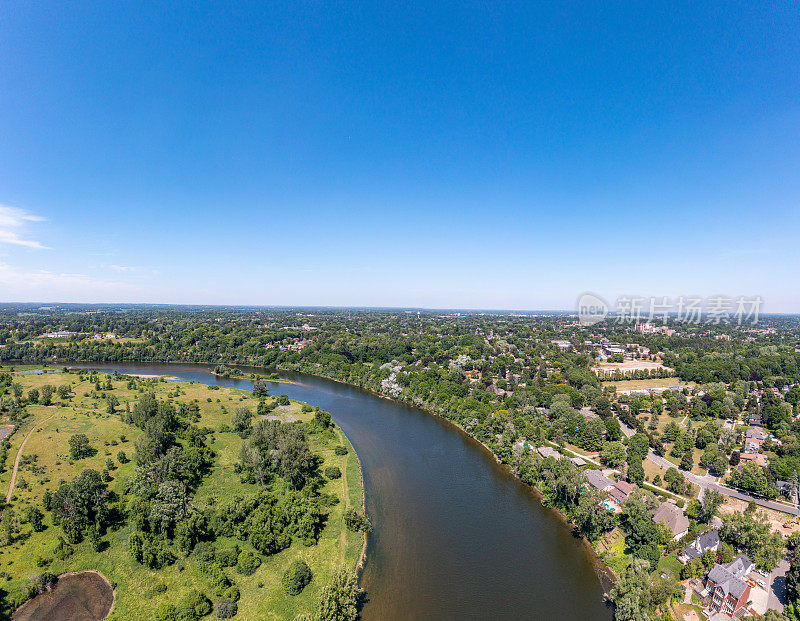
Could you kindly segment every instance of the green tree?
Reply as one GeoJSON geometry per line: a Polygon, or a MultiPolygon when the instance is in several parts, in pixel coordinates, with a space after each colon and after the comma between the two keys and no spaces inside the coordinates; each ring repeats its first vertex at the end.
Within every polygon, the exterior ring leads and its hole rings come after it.
{"type": "Polygon", "coordinates": [[[53,386],[49,384],[46,384],[41,387],[40,399],[41,405],[48,406],[52,404],[52,397],[55,390],[53,386]]]}
{"type": "Polygon", "coordinates": [[[681,459],[680,468],[685,471],[691,471],[693,467],[694,463],[693,453],[691,447],[685,451],[681,459]]]}
{"type": "Polygon", "coordinates": [[[649,562],[643,559],[635,558],[623,572],[619,579],[611,590],[609,597],[614,606],[614,616],[617,621],[649,621],[651,609],[650,588],[650,567],[649,562]]]}
{"type": "Polygon", "coordinates": [[[202,593],[196,589],[190,589],[183,596],[178,607],[178,617],[180,621],[195,621],[200,619],[210,613],[212,609],[212,605],[209,599],[202,593]]]}
{"type": "Polygon", "coordinates": [[[334,576],[330,583],[323,588],[316,617],[320,621],[355,621],[359,615],[359,608],[364,592],[358,585],[355,576],[352,572],[342,568],[334,576]]]}
{"type": "Polygon", "coordinates": [[[702,510],[700,516],[699,516],[702,521],[708,523],[717,513],[720,506],[726,502],[726,498],[722,494],[715,490],[711,489],[707,489],[704,494],[702,500],[702,510]]]}
{"type": "Polygon", "coordinates": [[[786,595],[788,600],[792,602],[798,602],[800,599],[800,557],[796,552],[792,557],[792,559],[789,570],[786,575],[786,595]]]}
{"type": "Polygon", "coordinates": [[[232,429],[241,436],[245,438],[248,434],[250,429],[252,417],[252,413],[250,409],[245,407],[237,407],[232,418],[232,429]]]}
{"type": "Polygon", "coordinates": [[[601,462],[605,465],[614,468],[618,467],[625,462],[627,455],[625,447],[621,442],[607,442],[604,447],[600,457],[601,462]]]}
{"type": "Polygon", "coordinates": [[[308,565],[303,560],[298,560],[293,562],[290,566],[284,573],[281,582],[282,587],[287,594],[291,595],[298,595],[312,579],[312,573],[308,565]]]}
{"type": "Polygon", "coordinates": [[[77,460],[93,455],[93,450],[90,444],[89,438],[83,433],[71,435],[68,441],[70,448],[70,459],[77,460]]]}
{"type": "Polygon", "coordinates": [[[609,441],[619,441],[622,437],[622,433],[621,428],[619,422],[616,418],[607,418],[604,422],[606,429],[606,439],[609,441]]]}
{"type": "Polygon", "coordinates": [[[99,473],[91,469],[85,469],[70,482],[62,484],[53,495],[50,501],[54,524],[60,524],[69,542],[74,543],[80,542],[93,525],[102,529],[109,521],[111,513],[111,496],[99,473]]]}

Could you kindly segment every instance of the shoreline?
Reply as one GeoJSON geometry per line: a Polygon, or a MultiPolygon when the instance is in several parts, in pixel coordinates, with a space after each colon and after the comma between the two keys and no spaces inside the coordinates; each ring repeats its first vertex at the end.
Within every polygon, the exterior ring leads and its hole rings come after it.
{"type": "MultiPolygon", "coordinates": [[[[363,469],[360,458],[352,442],[345,432],[337,425],[338,429],[346,439],[350,446],[357,461],[361,483],[361,493],[362,509],[367,516],[366,505],[366,492],[364,482],[363,469]]],[[[360,580],[360,575],[363,570],[366,559],[369,532],[363,532],[363,543],[360,555],[356,564],[354,571],[356,578],[360,580]]]]}
{"type": "Polygon", "coordinates": [[[542,492],[537,488],[523,481],[509,464],[504,464],[487,445],[468,433],[460,426],[443,416],[427,408],[415,405],[402,400],[384,395],[365,387],[359,386],[334,378],[320,374],[275,367],[284,371],[302,373],[338,383],[364,391],[376,397],[417,409],[444,422],[465,437],[478,445],[492,457],[504,470],[527,488],[531,490],[545,510],[551,512],[567,527],[572,526],[571,530],[574,537],[580,539],[581,544],[590,554],[604,589],[613,585],[620,578],[613,569],[606,564],[586,537],[581,533],[575,534],[575,526],[561,510],[555,507],[544,506],[542,492]]]}

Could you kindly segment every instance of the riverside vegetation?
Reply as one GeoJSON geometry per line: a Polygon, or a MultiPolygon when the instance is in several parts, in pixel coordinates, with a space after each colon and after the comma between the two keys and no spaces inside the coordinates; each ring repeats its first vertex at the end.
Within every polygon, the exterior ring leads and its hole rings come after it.
{"type": "Polygon", "coordinates": [[[51,587],[57,574],[88,569],[100,571],[117,591],[111,619],[188,620],[204,617],[248,619],[355,619],[361,594],[354,573],[369,523],[363,513],[361,472],[353,448],[327,412],[282,396],[270,396],[259,382],[252,391],[82,371],[23,375],[0,374],[0,399],[6,424],[17,426],[0,448],[0,483],[6,491],[12,479],[14,461],[26,436],[13,491],[0,519],[0,594],[5,618],[24,601],[51,587]]]}

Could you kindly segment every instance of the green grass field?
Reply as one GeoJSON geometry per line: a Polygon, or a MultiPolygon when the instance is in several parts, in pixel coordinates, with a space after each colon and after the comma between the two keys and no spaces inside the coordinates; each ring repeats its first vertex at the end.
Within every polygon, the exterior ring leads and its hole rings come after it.
{"type": "MultiPolygon", "coordinates": [[[[6,495],[15,459],[25,436],[32,431],[23,452],[29,463],[20,466],[11,505],[18,516],[29,502],[40,506],[45,489],[54,491],[62,481],[69,481],[87,467],[102,472],[109,458],[115,463],[109,488],[121,494],[136,464],[132,461],[121,465],[116,455],[123,450],[131,461],[134,456],[133,442],[141,432],[120,419],[126,403],[135,401],[141,393],[128,389],[126,380],[114,380],[112,393],[121,401],[116,414],[106,414],[105,400],[90,398],[94,383],[80,382],[77,373],[14,376],[26,390],[48,383],[55,386],[70,383],[73,395],[67,402],[54,397],[54,406],[28,405],[28,416],[14,433],[0,480],[0,493],[6,495]],[[69,458],[68,438],[75,433],[85,433],[98,453],[73,463],[69,458]]],[[[354,568],[363,546],[363,535],[346,530],[342,515],[349,506],[363,511],[361,474],[355,453],[344,434],[336,427],[332,434],[309,435],[310,448],[324,459],[322,466],[338,465],[344,476],[326,483],[322,491],[338,495],[340,502],[332,507],[318,544],[307,547],[298,541],[276,555],[262,558],[263,563],[252,576],[243,576],[231,568],[225,570],[241,591],[237,620],[292,619],[299,613],[312,611],[323,587],[338,567],[354,568]],[[302,559],[312,568],[313,580],[299,596],[290,596],[279,587],[282,574],[295,559],[302,559]],[[350,450],[345,456],[335,455],[333,448],[341,443],[350,450]]],[[[21,533],[13,544],[0,548],[0,588],[13,595],[22,591],[30,578],[46,569],[56,574],[87,569],[99,569],[116,587],[116,604],[110,620],[153,619],[157,607],[164,602],[176,603],[187,588],[195,587],[211,596],[208,581],[192,554],[161,570],[150,570],[132,560],[126,545],[132,528],[129,524],[103,537],[110,544],[104,551],[95,553],[87,541],[73,546],[75,553],[62,562],[52,554],[61,529],[51,524],[49,512],[45,512],[46,530],[36,534],[27,523],[20,526],[21,533]],[[153,596],[153,587],[161,582],[168,590],[153,596]]],[[[202,416],[198,424],[216,430],[224,423],[230,424],[233,410],[244,405],[255,411],[257,400],[246,390],[223,388],[212,390],[206,385],[152,380],[147,389],[163,400],[171,394],[176,402],[197,401],[202,416]]],[[[192,502],[199,508],[225,501],[237,494],[253,494],[257,486],[243,483],[234,471],[243,439],[234,433],[215,431],[212,445],[216,456],[211,474],[202,482],[192,502]]],[[[300,411],[302,404],[294,401],[270,413],[287,421],[310,420],[313,414],[300,411]]],[[[216,544],[224,546],[236,543],[243,549],[252,549],[248,543],[222,538],[216,544]]]]}

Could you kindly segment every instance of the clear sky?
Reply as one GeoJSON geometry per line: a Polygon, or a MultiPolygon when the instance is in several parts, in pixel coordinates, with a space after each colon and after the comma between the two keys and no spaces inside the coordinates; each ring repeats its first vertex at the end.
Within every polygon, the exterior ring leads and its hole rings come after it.
{"type": "Polygon", "coordinates": [[[797,2],[380,2],[167,2],[39,2],[11,0],[0,3],[0,301],[82,301],[538,309],[573,308],[579,294],[591,290],[611,299],[619,295],[762,295],[766,312],[800,312],[800,13],[797,2]]]}

